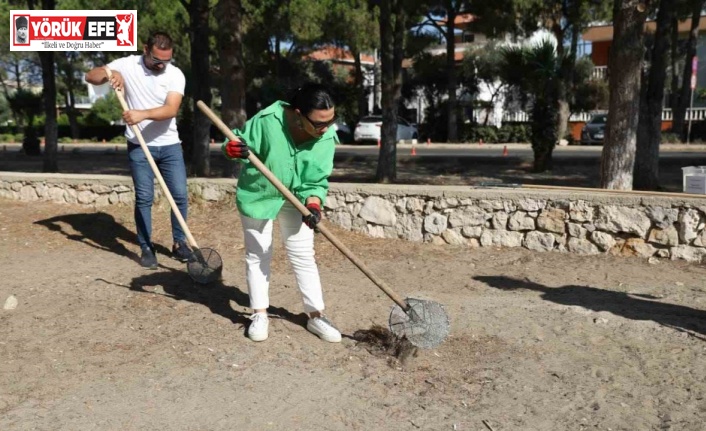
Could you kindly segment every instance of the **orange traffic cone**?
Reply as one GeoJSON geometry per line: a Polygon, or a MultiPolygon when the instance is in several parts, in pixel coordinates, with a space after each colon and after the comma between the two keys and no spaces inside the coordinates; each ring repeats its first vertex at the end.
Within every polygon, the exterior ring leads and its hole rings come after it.
{"type": "Polygon", "coordinates": [[[502,155],[504,156],[508,156],[508,150],[506,145],[505,144],[502,155]]]}
{"type": "Polygon", "coordinates": [[[479,139],[479,146],[482,146],[483,144],[483,139],[481,139],[483,138],[479,139]]]}
{"type": "Polygon", "coordinates": [[[426,145],[427,144],[428,147],[430,144],[430,138],[428,138],[427,141],[426,145]]]}
{"type": "Polygon", "coordinates": [[[102,143],[105,144],[106,143],[106,139],[102,139],[102,143]]]}
{"type": "Polygon", "coordinates": [[[215,139],[212,138],[210,142],[212,144],[214,144],[215,143],[215,139]]]}
{"type": "Polygon", "coordinates": [[[412,148],[411,152],[411,156],[416,156],[416,146],[413,145],[412,148]]]}
{"type": "Polygon", "coordinates": [[[381,147],[381,141],[380,137],[377,141],[377,146],[378,148],[381,147]]]}

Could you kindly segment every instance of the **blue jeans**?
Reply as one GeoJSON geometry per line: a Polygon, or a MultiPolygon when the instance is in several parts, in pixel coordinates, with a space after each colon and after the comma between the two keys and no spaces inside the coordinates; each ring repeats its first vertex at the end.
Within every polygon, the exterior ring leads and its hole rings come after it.
{"type": "MultiPolygon", "coordinates": [[[[141,248],[152,247],[151,236],[151,212],[154,196],[155,176],[145,154],[140,145],[128,142],[128,152],[131,173],[135,189],[135,207],[134,212],[138,241],[141,248]]],[[[188,199],[187,190],[186,171],[181,144],[177,144],[155,147],[147,146],[184,220],[187,220],[188,199]]],[[[172,234],[174,242],[185,241],[186,236],[172,210],[171,216],[172,234]]]]}

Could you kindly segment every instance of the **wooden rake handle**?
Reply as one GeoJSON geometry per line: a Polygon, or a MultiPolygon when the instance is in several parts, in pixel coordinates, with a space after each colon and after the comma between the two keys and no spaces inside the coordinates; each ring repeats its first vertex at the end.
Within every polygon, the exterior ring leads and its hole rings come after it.
{"type": "MultiPolygon", "coordinates": [[[[200,249],[199,248],[176,204],[157,166],[151,154],[137,125],[132,125],[131,127],[136,136],[141,147],[159,183],[164,194],[168,200],[172,210],[185,234],[191,246],[196,249],[200,249]]],[[[124,97],[124,90],[118,87],[115,91],[122,108],[124,112],[130,109],[124,97]]],[[[112,75],[110,70],[106,65],[105,69],[109,79],[112,75]]]]}
{"type": "MultiPolygon", "coordinates": [[[[406,311],[410,308],[402,298],[392,290],[393,289],[375,274],[349,249],[331,232],[321,222],[317,224],[317,230],[321,233],[372,281],[376,285],[401,308],[406,311]]],[[[305,216],[312,214],[278,179],[251,151],[247,159],[282,193],[285,198],[301,212],[305,216]]],[[[197,101],[197,105],[202,112],[210,119],[229,140],[238,140],[237,137],[225,123],[213,113],[207,105],[201,101],[197,101]]]]}

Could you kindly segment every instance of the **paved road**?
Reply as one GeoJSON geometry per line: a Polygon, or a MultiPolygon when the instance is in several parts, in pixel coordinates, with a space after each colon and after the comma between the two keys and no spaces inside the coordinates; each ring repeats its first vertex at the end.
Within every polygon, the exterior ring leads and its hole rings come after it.
{"type": "MultiPolygon", "coordinates": [[[[504,157],[504,152],[507,148],[507,157],[526,158],[530,159],[534,156],[530,144],[486,144],[482,145],[472,144],[460,144],[456,145],[448,144],[419,144],[414,146],[409,144],[402,144],[397,147],[398,156],[402,157],[406,156],[411,157],[413,147],[416,156],[431,157],[470,157],[487,158],[504,157]]],[[[689,158],[693,157],[706,158],[706,145],[680,145],[664,144],[660,150],[660,156],[664,158],[689,158]]],[[[571,158],[601,158],[602,146],[557,146],[553,153],[554,159],[571,158]]],[[[337,148],[336,156],[355,155],[364,155],[373,156],[378,154],[378,149],[376,145],[359,146],[351,145],[342,145],[337,148]]]]}
{"type": "MultiPolygon", "coordinates": [[[[429,145],[423,143],[418,145],[404,144],[398,144],[397,149],[398,157],[409,157],[478,158],[498,158],[507,157],[527,159],[532,159],[533,155],[532,150],[529,144],[437,144],[433,143],[429,145]],[[506,148],[508,155],[503,155],[506,148]],[[411,154],[414,148],[415,155],[411,154]]],[[[702,144],[685,145],[681,144],[664,144],[660,150],[660,157],[666,159],[706,159],[706,145],[702,144]]],[[[569,159],[600,159],[602,146],[557,146],[553,153],[554,160],[569,159]]],[[[115,152],[123,152],[127,149],[125,144],[79,143],[77,144],[59,144],[59,152],[92,152],[96,153],[115,152]]],[[[336,158],[357,157],[377,157],[379,150],[376,145],[339,145],[336,150],[336,158]]],[[[0,144],[0,151],[9,152],[19,152],[22,144],[0,144]]],[[[220,144],[211,144],[211,153],[220,153],[220,144]]]]}

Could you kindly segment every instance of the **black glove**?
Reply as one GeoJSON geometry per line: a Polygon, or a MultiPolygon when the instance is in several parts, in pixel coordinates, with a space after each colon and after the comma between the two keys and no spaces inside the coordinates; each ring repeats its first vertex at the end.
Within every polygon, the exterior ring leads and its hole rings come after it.
{"type": "Polygon", "coordinates": [[[222,146],[223,152],[226,156],[228,158],[232,160],[238,158],[243,159],[247,159],[250,153],[249,149],[246,143],[242,138],[238,138],[238,140],[230,140],[222,146]]]}
{"type": "Polygon", "coordinates": [[[316,225],[320,222],[321,218],[321,208],[319,204],[314,202],[306,204],[306,208],[310,211],[311,215],[304,216],[302,217],[303,223],[307,225],[311,229],[315,229],[316,225]]]}

